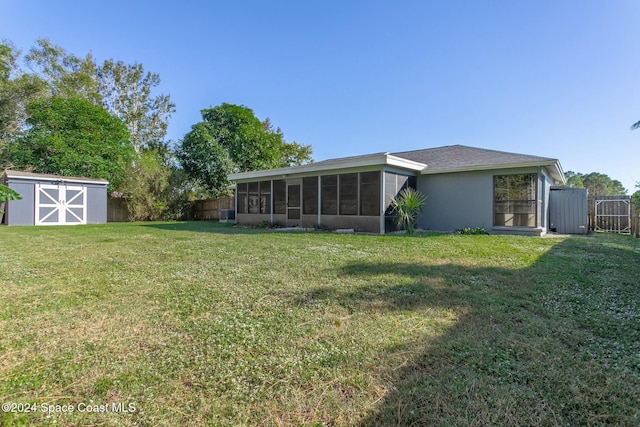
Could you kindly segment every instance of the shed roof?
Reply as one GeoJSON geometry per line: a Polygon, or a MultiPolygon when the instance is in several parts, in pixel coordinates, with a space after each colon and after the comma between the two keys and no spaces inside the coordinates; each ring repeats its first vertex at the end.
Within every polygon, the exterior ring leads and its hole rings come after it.
{"type": "Polygon", "coordinates": [[[108,184],[108,180],[94,178],[78,177],[65,176],[50,174],[43,174],[30,172],[10,170],[5,170],[4,174],[7,178],[22,179],[29,179],[50,181],[63,182],[74,182],[104,184],[108,184]]]}

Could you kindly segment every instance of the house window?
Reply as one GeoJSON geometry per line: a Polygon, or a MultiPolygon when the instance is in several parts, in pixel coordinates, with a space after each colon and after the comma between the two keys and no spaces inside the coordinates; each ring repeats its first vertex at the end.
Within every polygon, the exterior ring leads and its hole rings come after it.
{"type": "Polygon", "coordinates": [[[318,214],[318,177],[304,177],[303,180],[303,214],[318,214]]]}
{"type": "Polygon", "coordinates": [[[321,213],[324,215],[337,215],[338,182],[338,175],[327,175],[321,177],[321,213]]]}
{"type": "Polygon", "coordinates": [[[237,199],[237,213],[242,214],[247,213],[247,183],[240,183],[236,185],[237,199]]]}
{"type": "Polygon", "coordinates": [[[273,214],[286,214],[286,180],[273,180],[273,214]]]}
{"type": "Polygon", "coordinates": [[[271,213],[271,181],[260,181],[260,214],[267,214],[271,213]]]}
{"type": "Polygon", "coordinates": [[[538,179],[537,174],[521,174],[517,175],[504,175],[494,176],[494,226],[519,227],[535,227],[537,223],[536,219],[537,205],[537,183],[538,179]]]}
{"type": "Polygon", "coordinates": [[[380,176],[381,174],[378,170],[373,172],[362,172],[360,175],[360,215],[369,216],[378,216],[380,213],[380,176]]]}
{"type": "Polygon", "coordinates": [[[340,174],[340,191],[339,195],[340,203],[340,215],[358,215],[358,174],[356,173],[340,174]]]}

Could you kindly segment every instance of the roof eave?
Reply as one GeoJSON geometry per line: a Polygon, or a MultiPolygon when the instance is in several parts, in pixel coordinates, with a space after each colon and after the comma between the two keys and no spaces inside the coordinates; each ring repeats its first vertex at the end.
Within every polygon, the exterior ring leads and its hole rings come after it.
{"type": "Polygon", "coordinates": [[[423,170],[420,174],[437,174],[463,172],[488,170],[521,168],[530,167],[543,167],[547,168],[554,179],[560,182],[567,182],[558,160],[551,159],[547,161],[538,161],[484,165],[480,165],[460,167],[456,168],[440,169],[433,170],[428,168],[423,170]]]}
{"type": "Polygon", "coordinates": [[[553,165],[551,165],[554,169],[548,168],[549,172],[554,180],[558,183],[564,185],[567,183],[566,177],[563,171],[563,169],[559,161],[557,159],[553,165]]]}
{"type": "Polygon", "coordinates": [[[392,166],[406,169],[418,172],[426,168],[425,164],[394,156],[387,153],[379,153],[370,155],[348,158],[344,158],[314,163],[306,165],[266,170],[245,172],[230,174],[228,178],[233,181],[282,176],[287,176],[297,174],[319,172],[338,169],[345,169],[372,166],[392,166]]]}
{"type": "Polygon", "coordinates": [[[34,180],[56,182],[84,183],[103,184],[108,185],[109,181],[102,179],[89,178],[71,177],[43,174],[14,174],[13,171],[7,170],[3,173],[7,180],[34,180]]]}

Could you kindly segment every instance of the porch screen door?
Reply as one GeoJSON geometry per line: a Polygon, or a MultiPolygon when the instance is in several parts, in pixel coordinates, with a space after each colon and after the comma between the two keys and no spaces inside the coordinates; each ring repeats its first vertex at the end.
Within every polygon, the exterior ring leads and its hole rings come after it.
{"type": "Polygon", "coordinates": [[[299,225],[299,221],[301,217],[301,197],[300,192],[301,186],[299,183],[294,185],[287,185],[287,221],[288,225],[299,225]]]}

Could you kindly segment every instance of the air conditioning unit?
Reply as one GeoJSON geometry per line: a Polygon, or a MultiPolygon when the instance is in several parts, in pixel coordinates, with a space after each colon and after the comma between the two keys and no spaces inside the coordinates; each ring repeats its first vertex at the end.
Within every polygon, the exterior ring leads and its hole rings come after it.
{"type": "Polygon", "coordinates": [[[233,209],[221,209],[220,212],[219,217],[219,221],[223,222],[230,221],[234,221],[235,219],[235,210],[233,209]]]}

